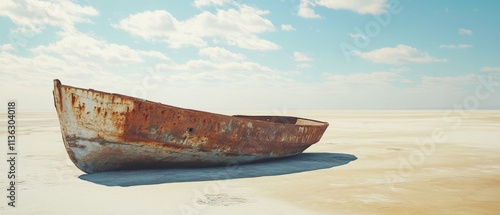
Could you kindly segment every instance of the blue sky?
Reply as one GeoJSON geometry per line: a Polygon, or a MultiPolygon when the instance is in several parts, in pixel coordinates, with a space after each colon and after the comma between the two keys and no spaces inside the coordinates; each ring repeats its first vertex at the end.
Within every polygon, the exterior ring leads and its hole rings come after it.
{"type": "Polygon", "coordinates": [[[497,1],[334,0],[233,1],[229,0],[161,1],[70,1],[66,0],[42,1],[14,1],[4,0],[0,6],[0,75],[2,100],[17,99],[22,110],[52,111],[52,79],[59,78],[64,84],[125,94],[182,107],[208,110],[251,109],[271,110],[292,109],[452,109],[463,106],[473,109],[500,109],[500,25],[500,16],[496,10],[500,5],[497,1]]]}

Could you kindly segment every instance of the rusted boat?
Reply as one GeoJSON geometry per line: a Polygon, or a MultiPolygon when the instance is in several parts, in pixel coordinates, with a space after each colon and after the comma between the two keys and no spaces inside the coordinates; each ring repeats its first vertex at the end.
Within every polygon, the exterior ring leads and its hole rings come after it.
{"type": "Polygon", "coordinates": [[[328,126],[327,122],[288,116],[249,116],[239,115],[231,116],[175,107],[128,96],[63,85],[57,78],[54,82],[54,103],[59,119],[64,145],[71,160],[79,169],[87,173],[118,170],[178,167],[200,167],[238,164],[256,161],[297,155],[313,144],[319,141],[328,126]]]}

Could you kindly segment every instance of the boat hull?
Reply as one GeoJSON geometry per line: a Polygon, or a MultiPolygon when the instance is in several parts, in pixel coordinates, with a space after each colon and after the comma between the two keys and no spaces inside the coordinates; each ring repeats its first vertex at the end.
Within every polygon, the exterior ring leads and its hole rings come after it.
{"type": "Polygon", "coordinates": [[[319,141],[329,123],[294,117],[266,116],[230,116],[180,108],[122,95],[114,94],[62,85],[59,80],[54,80],[54,103],[59,118],[64,145],[70,158],[77,167],[87,173],[120,170],[177,167],[194,167],[230,165],[296,155],[300,153],[313,144],[319,141]]]}

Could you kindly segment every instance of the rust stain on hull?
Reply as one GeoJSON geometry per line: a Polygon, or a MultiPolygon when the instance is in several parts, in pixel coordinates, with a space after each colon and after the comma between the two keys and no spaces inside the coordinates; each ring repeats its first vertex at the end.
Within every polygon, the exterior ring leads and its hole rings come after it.
{"type": "Polygon", "coordinates": [[[54,101],[60,122],[63,141],[70,158],[78,168],[87,173],[118,170],[175,167],[193,167],[235,164],[295,155],[300,153],[313,144],[319,141],[329,123],[302,118],[277,116],[229,116],[175,107],[122,95],[114,94],[62,85],[59,80],[54,80],[54,101]]]}

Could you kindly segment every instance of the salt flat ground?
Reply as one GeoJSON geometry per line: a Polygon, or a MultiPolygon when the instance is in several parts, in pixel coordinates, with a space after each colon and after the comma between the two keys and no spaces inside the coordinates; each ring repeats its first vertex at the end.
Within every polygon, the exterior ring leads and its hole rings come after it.
{"type": "MultiPolygon", "coordinates": [[[[286,114],[328,121],[330,125],[321,141],[308,149],[300,156],[278,161],[220,168],[149,170],[93,174],[87,175],[73,166],[64,149],[57,119],[55,113],[18,113],[18,142],[17,191],[16,208],[7,207],[7,162],[1,162],[0,177],[0,214],[265,214],[497,214],[500,210],[500,111],[295,111],[286,114]]],[[[0,114],[1,123],[5,128],[0,128],[0,159],[7,160],[6,117],[0,114]]]]}

